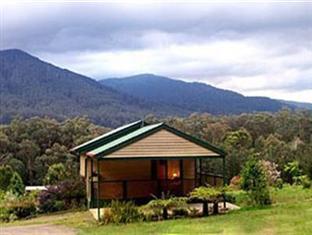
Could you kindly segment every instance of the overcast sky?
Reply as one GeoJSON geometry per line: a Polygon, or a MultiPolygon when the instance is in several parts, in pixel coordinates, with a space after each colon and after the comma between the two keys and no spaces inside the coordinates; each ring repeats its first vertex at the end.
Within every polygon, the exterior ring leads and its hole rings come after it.
{"type": "Polygon", "coordinates": [[[201,81],[218,87],[237,91],[245,95],[260,96],[291,100],[312,102],[312,3],[228,3],[179,3],[175,2],[167,3],[158,1],[144,4],[138,3],[63,3],[41,3],[37,2],[19,3],[1,3],[1,49],[18,48],[26,51],[58,66],[63,67],[96,79],[127,76],[142,73],[153,73],[187,81],[201,81]]]}

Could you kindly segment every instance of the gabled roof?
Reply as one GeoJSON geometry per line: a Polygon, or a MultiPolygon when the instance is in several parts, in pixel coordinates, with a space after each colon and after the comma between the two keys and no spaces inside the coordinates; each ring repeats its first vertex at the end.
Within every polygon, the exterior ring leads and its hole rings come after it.
{"type": "Polygon", "coordinates": [[[126,146],[139,140],[156,132],[161,129],[164,129],[177,135],[218,154],[221,156],[225,156],[225,152],[221,149],[201,140],[182,132],[163,123],[148,125],[142,121],[138,121],[122,127],[116,129],[112,131],[94,139],[76,147],[72,150],[81,153],[86,153],[87,156],[99,158],[105,158],[105,156],[113,152],[126,146]]]}
{"type": "Polygon", "coordinates": [[[163,125],[163,123],[159,123],[157,124],[156,124],[145,126],[137,130],[119,138],[102,146],[91,151],[86,154],[89,156],[95,156],[102,155],[109,151],[109,150],[113,150],[117,147],[119,147],[123,144],[129,143],[127,142],[133,140],[136,138],[141,136],[145,136],[143,135],[149,133],[154,130],[155,130],[162,125],[163,125]]]}
{"type": "Polygon", "coordinates": [[[80,154],[84,153],[104,145],[107,143],[111,142],[118,138],[134,131],[138,129],[146,124],[144,121],[140,120],[135,122],[134,122],[120,127],[113,130],[95,138],[82,144],[71,149],[71,152],[74,152],[80,154]]]}

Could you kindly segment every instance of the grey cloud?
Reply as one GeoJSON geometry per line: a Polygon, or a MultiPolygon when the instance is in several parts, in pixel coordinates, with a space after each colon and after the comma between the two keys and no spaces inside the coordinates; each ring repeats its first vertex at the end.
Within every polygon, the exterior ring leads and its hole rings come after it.
{"type": "Polygon", "coordinates": [[[50,55],[42,59],[48,58],[57,64],[91,76],[95,74],[98,78],[114,75],[124,75],[128,71],[123,71],[118,74],[107,66],[99,67],[99,63],[89,64],[84,58],[74,59],[75,55],[87,54],[95,60],[92,56],[97,53],[110,53],[114,54],[122,52],[128,53],[148,50],[164,52],[172,45],[184,46],[212,44],[219,41],[246,42],[259,49],[261,58],[246,58],[244,62],[238,61],[226,63],[220,63],[211,56],[206,58],[198,59],[177,53],[157,54],[157,58],[153,58],[153,64],[148,67],[153,71],[136,71],[143,72],[160,73],[166,75],[187,80],[200,81],[218,84],[228,80],[232,77],[243,80],[247,78],[256,76],[265,78],[280,74],[289,69],[295,70],[298,77],[294,78],[292,82],[265,84],[249,90],[269,88],[275,89],[298,90],[311,89],[312,45],[312,3],[246,3],[226,4],[186,3],[182,4],[166,3],[133,4],[109,3],[35,3],[25,3],[0,5],[2,14],[0,48],[20,48],[36,55],[50,55]]]}
{"type": "Polygon", "coordinates": [[[219,38],[248,37],[254,33],[281,32],[290,28],[311,28],[312,16],[312,4],[305,3],[293,4],[246,4],[224,5],[199,3],[195,4],[166,4],[128,5],[101,3],[73,3],[59,4],[48,3],[44,4],[35,3],[26,5],[22,4],[15,7],[24,9],[18,12],[14,6],[4,10],[3,20],[5,33],[3,47],[25,47],[31,51],[46,50],[54,51],[61,50],[83,50],[87,47],[92,50],[111,50],[141,48],[146,46],[143,39],[153,30],[169,34],[178,39],[181,43],[196,39],[199,41],[219,38]],[[19,24],[12,24],[11,19],[13,14],[21,14],[19,24]]]}

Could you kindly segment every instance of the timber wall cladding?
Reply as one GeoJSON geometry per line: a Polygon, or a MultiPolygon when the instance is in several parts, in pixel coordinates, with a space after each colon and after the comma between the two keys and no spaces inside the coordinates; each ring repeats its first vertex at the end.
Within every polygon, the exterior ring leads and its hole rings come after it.
{"type": "Polygon", "coordinates": [[[100,199],[122,199],[123,197],[123,187],[122,182],[106,182],[104,183],[100,183],[100,199]]]}
{"type": "Polygon", "coordinates": [[[84,178],[85,174],[85,165],[86,157],[82,155],[80,157],[80,176],[83,176],[84,178]]]}
{"type": "Polygon", "coordinates": [[[161,157],[187,157],[210,156],[219,156],[215,153],[194,143],[189,141],[166,130],[161,129],[157,132],[150,135],[142,139],[112,153],[106,156],[107,157],[156,157],[154,156],[161,157]]]}
{"type": "Polygon", "coordinates": [[[183,170],[184,174],[183,178],[188,179],[194,179],[195,177],[195,160],[193,159],[188,159],[186,160],[187,159],[183,160],[183,170]]]}
{"type": "Polygon", "coordinates": [[[151,179],[151,161],[149,160],[118,160],[120,161],[112,160],[107,160],[103,161],[100,161],[100,167],[101,179],[104,180],[136,180],[141,179],[139,180],[151,179]]]}

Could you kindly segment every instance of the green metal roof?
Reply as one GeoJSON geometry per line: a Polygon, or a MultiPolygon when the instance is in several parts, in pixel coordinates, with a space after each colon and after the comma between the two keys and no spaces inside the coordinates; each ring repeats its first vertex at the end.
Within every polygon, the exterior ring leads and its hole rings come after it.
{"type": "Polygon", "coordinates": [[[223,157],[227,154],[223,150],[206,142],[178,130],[163,123],[149,125],[143,121],[140,120],[118,128],[98,137],[91,140],[76,147],[71,150],[72,151],[79,154],[86,154],[91,157],[102,158],[111,153],[151,134],[161,129],[164,129],[173,133],[192,142],[210,150],[218,154],[219,156],[223,157]]]}
{"type": "Polygon", "coordinates": [[[99,147],[116,139],[138,129],[145,124],[142,120],[137,121],[120,127],[113,130],[97,137],[71,149],[72,152],[76,152],[80,154],[94,149],[99,147]]]}
{"type": "Polygon", "coordinates": [[[144,126],[130,133],[123,136],[97,148],[92,150],[87,153],[87,155],[92,156],[97,156],[115,148],[136,138],[152,131],[153,130],[155,130],[164,124],[162,123],[157,123],[159,124],[147,125],[149,126],[144,126]]]}

